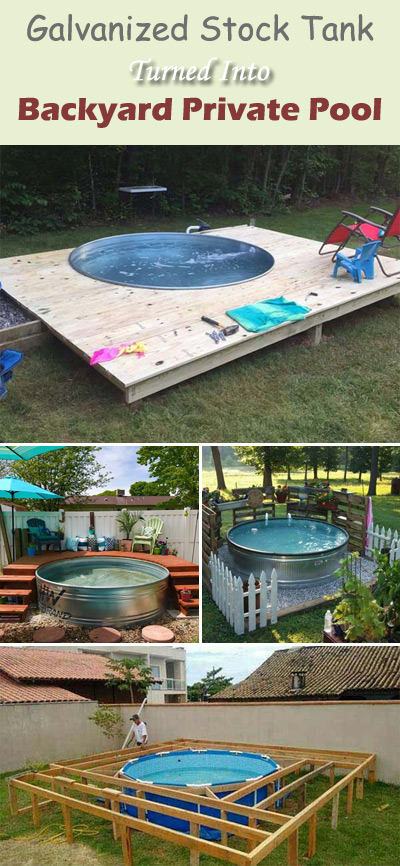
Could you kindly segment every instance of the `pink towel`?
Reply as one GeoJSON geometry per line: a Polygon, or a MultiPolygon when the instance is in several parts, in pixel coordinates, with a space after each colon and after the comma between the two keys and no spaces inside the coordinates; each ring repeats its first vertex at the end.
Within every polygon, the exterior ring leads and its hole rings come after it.
{"type": "Polygon", "coordinates": [[[122,344],[117,347],[105,347],[95,351],[90,360],[90,365],[111,361],[124,354],[136,354],[139,358],[145,356],[146,348],[142,342],[136,342],[131,344],[122,344]]]}

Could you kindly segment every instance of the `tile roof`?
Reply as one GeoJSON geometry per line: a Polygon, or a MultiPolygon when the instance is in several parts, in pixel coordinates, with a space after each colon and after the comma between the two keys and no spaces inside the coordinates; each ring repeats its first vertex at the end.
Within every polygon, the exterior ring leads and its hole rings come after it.
{"type": "Polygon", "coordinates": [[[104,681],[106,673],[111,672],[108,663],[109,659],[93,654],[86,654],[54,651],[47,649],[19,648],[1,646],[0,651],[0,670],[14,680],[30,681],[47,680],[51,681],[80,680],[104,681]]]}
{"type": "Polygon", "coordinates": [[[0,672],[0,704],[19,703],[58,702],[62,701],[75,702],[87,701],[87,699],[73,693],[57,686],[29,684],[21,683],[9,678],[4,674],[0,672]]]}
{"type": "Polygon", "coordinates": [[[212,700],[241,701],[257,701],[300,698],[336,698],[348,693],[393,691],[400,690],[400,647],[387,645],[365,645],[345,646],[318,646],[276,651],[258,668],[244,680],[235,685],[230,686],[213,696],[212,700]],[[305,672],[305,688],[292,692],[292,675],[296,672],[305,672]]]}

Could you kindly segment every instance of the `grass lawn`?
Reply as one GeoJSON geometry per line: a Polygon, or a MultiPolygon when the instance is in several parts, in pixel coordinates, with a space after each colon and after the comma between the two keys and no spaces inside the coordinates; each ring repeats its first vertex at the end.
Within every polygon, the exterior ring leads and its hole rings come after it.
{"type": "MultiPolygon", "coordinates": [[[[0,403],[0,425],[4,441],[19,440],[23,431],[24,441],[52,442],[56,441],[141,442],[177,441],[196,442],[250,441],[297,442],[337,441],[392,442],[397,441],[400,428],[400,355],[399,351],[400,307],[393,301],[386,301],[327,325],[323,342],[317,347],[310,347],[302,335],[236,361],[147,399],[139,409],[127,409],[119,391],[56,339],[50,339],[48,344],[28,352],[10,384],[8,397],[0,403]]],[[[72,247],[94,238],[130,231],[132,227],[107,224],[28,236],[4,237],[1,246],[1,256],[72,247]]],[[[260,226],[319,240],[323,238],[347,202],[256,219],[260,226]]],[[[156,229],[178,230],[186,227],[188,220],[143,221],[134,225],[136,231],[156,229]]],[[[210,218],[213,227],[241,223],[248,219],[244,216],[210,218]]],[[[363,211],[367,203],[351,202],[351,210],[363,211]]],[[[395,203],[387,201],[383,203],[389,210],[395,203]]]]}
{"type": "Polygon", "coordinates": [[[327,602],[324,606],[308,611],[297,614],[290,614],[279,619],[277,624],[268,626],[264,628],[258,628],[253,632],[237,635],[227,621],[214,602],[208,590],[203,583],[202,596],[202,638],[204,643],[267,643],[271,644],[280,643],[310,643],[315,644],[323,642],[323,626],[325,613],[335,602],[327,602]]]}
{"type": "MultiPolygon", "coordinates": [[[[299,852],[299,866],[303,866],[307,863],[319,866],[398,866],[400,846],[400,824],[397,817],[400,806],[400,787],[377,782],[373,785],[364,785],[364,799],[354,801],[352,816],[346,816],[344,795],[340,799],[339,824],[336,832],[330,827],[331,806],[325,807],[318,815],[317,852],[310,861],[307,857],[307,823],[300,829],[299,852]],[[378,811],[379,805],[389,805],[383,812],[378,811]]],[[[0,853],[2,866],[8,866],[17,860],[7,860],[1,853],[5,840],[18,838],[19,866],[27,866],[32,863],[51,862],[46,858],[46,844],[38,844],[39,852],[43,852],[43,860],[32,858],[33,842],[28,839],[34,832],[30,812],[12,819],[8,810],[6,776],[0,778],[1,823],[3,830],[0,839],[0,853]],[[25,852],[23,842],[27,836],[25,852]]],[[[186,866],[189,862],[188,850],[140,833],[132,833],[132,840],[135,866],[186,866]]],[[[84,823],[91,829],[97,831],[98,835],[78,838],[77,841],[86,845],[96,854],[99,866],[110,864],[122,866],[121,845],[113,840],[110,822],[76,812],[73,815],[73,826],[84,823]]],[[[46,838],[59,831],[62,821],[60,808],[52,804],[41,811],[42,826],[47,826],[46,838]]],[[[284,866],[287,862],[287,845],[284,843],[262,862],[271,866],[284,866]]],[[[316,781],[307,784],[308,802],[326,790],[326,781],[316,781]]],[[[224,861],[203,854],[200,858],[201,866],[220,866],[224,861]]],[[[56,866],[65,856],[65,845],[60,845],[58,849],[60,860],[55,856],[50,866],[56,866]]],[[[295,809],[295,798],[286,801],[286,809],[295,809]]],[[[29,803],[26,795],[19,792],[21,806],[29,803]]],[[[71,863],[74,862],[74,849],[71,849],[71,863]]]]}

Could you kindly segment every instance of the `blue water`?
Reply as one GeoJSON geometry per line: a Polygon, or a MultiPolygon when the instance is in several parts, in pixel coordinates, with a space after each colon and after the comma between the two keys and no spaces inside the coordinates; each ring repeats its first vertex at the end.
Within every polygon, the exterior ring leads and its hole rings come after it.
{"type": "Polygon", "coordinates": [[[274,260],[270,253],[256,246],[232,239],[200,233],[189,234],[179,233],[140,233],[95,240],[80,246],[71,253],[69,261],[73,268],[87,276],[95,279],[134,287],[167,289],[206,288],[241,282],[260,276],[272,268],[274,260]]]}
{"type": "Polygon", "coordinates": [[[106,588],[137,586],[154,582],[167,576],[167,570],[154,563],[143,563],[139,560],[124,558],[114,558],[110,556],[94,557],[89,556],[84,558],[76,558],[57,561],[38,568],[38,575],[46,580],[55,582],[59,584],[93,588],[106,588]]]}
{"type": "Polygon", "coordinates": [[[270,758],[264,758],[259,755],[250,753],[237,754],[230,752],[211,750],[201,752],[181,750],[157,757],[156,755],[145,756],[135,761],[128,762],[122,769],[123,774],[130,778],[153,782],[160,785],[164,784],[177,786],[211,784],[211,785],[241,782],[271,773],[277,768],[277,764],[270,758]]]}
{"type": "MultiPolygon", "coordinates": [[[[172,752],[159,757],[153,755],[129,762],[122,768],[122,773],[130,778],[162,785],[181,787],[187,784],[196,785],[206,784],[219,785],[246,781],[273,773],[279,766],[270,758],[250,753],[237,754],[219,750],[209,750],[197,753],[191,750],[184,750],[177,752],[172,752]]],[[[189,821],[159,813],[146,807],[147,821],[185,833],[189,833],[189,821]]],[[[145,798],[149,803],[156,802],[198,813],[198,804],[180,800],[179,795],[171,789],[171,797],[160,796],[159,794],[146,793],[145,798]]],[[[220,812],[211,806],[200,806],[200,814],[204,816],[205,825],[200,825],[199,832],[201,838],[212,840],[220,840],[220,832],[207,826],[207,816],[220,817],[220,812]]],[[[269,791],[264,783],[258,790],[244,796],[237,801],[240,804],[252,806],[264,799],[269,791]]],[[[227,819],[236,823],[247,824],[248,818],[227,811],[227,819]]],[[[121,811],[137,817],[137,808],[127,804],[120,804],[121,811]]],[[[125,793],[135,796],[135,789],[127,788],[125,793]]],[[[229,791],[217,793],[220,798],[226,796],[229,791]]],[[[277,791],[278,782],[274,782],[277,791]]]]}
{"type": "Polygon", "coordinates": [[[232,527],[228,533],[228,539],[240,546],[265,553],[276,554],[300,554],[317,553],[338,548],[347,541],[347,533],[338,527],[322,522],[304,519],[270,518],[266,524],[264,520],[252,521],[232,527]]]}

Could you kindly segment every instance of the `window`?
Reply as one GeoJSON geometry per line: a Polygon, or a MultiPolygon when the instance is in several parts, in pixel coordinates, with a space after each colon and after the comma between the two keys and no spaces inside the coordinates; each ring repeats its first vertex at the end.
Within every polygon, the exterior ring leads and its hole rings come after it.
{"type": "MultiPolygon", "coordinates": [[[[159,680],[160,678],[160,666],[158,665],[151,665],[151,667],[152,673],[154,678],[159,680]]],[[[161,689],[161,683],[157,682],[152,684],[152,689],[159,690],[161,689]]]]}
{"type": "Polygon", "coordinates": [[[297,691],[303,689],[305,686],[305,681],[306,677],[305,672],[292,672],[291,689],[293,691],[297,691]]]}

